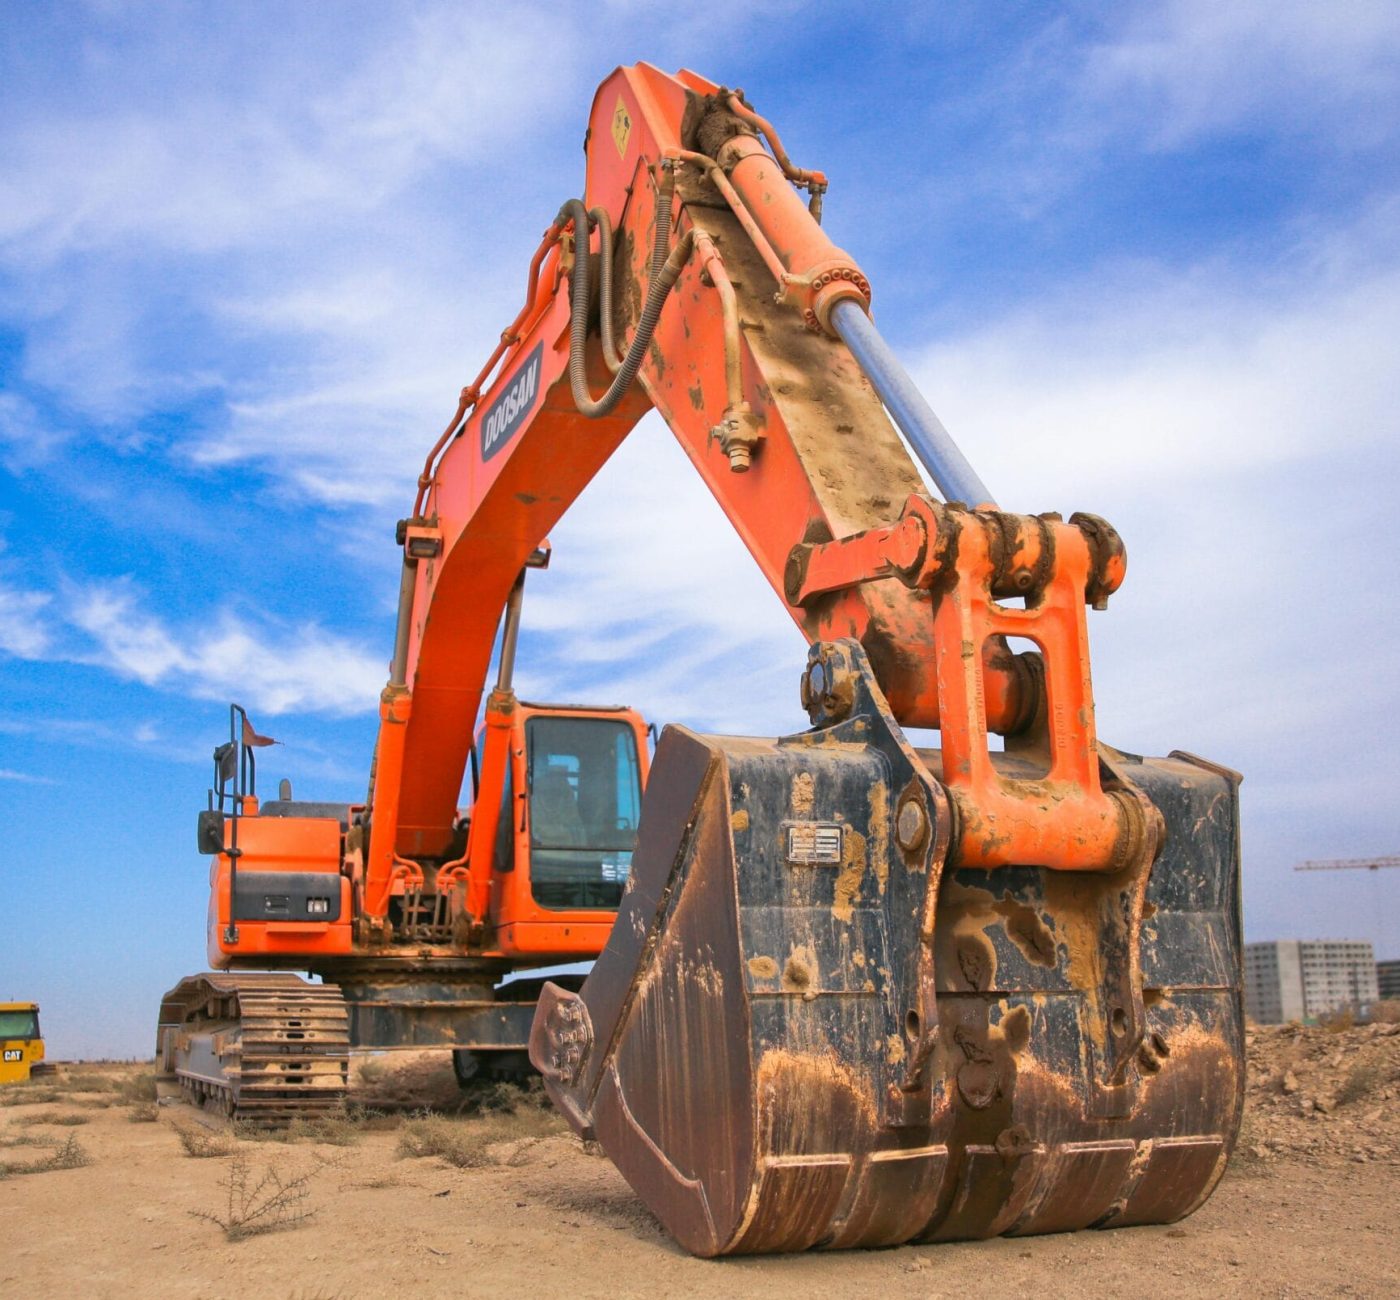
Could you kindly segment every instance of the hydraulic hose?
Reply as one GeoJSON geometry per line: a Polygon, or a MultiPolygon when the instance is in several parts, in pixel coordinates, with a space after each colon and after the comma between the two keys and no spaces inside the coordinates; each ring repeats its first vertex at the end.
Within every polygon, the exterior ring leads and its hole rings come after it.
{"type": "MultiPolygon", "coordinates": [[[[606,392],[595,401],[589,390],[585,370],[585,352],[589,320],[588,310],[590,293],[588,262],[590,215],[580,200],[569,200],[559,215],[573,221],[575,233],[575,253],[570,300],[570,345],[569,374],[572,393],[579,412],[589,418],[602,418],[615,408],[635,378],[649,346],[665,301],[691,251],[691,239],[683,238],[667,256],[671,227],[671,202],[674,185],[673,172],[667,171],[658,192],[650,284],[633,339],[606,392]]],[[[604,273],[608,302],[604,310],[606,355],[611,338],[611,266],[604,273]]],[[[602,246],[600,261],[609,263],[613,252],[608,241],[602,246]]]]}
{"type": "Polygon", "coordinates": [[[603,358],[610,372],[615,375],[620,368],[621,360],[617,354],[613,325],[613,260],[612,255],[613,233],[610,217],[602,206],[589,209],[588,218],[597,226],[599,233],[599,270],[600,274],[599,311],[601,342],[603,358]]]}

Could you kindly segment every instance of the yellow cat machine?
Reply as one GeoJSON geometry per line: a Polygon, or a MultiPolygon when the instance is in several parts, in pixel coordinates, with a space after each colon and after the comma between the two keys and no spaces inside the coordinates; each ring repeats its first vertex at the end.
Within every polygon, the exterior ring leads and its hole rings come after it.
{"type": "Polygon", "coordinates": [[[52,1072],[53,1066],[44,1062],[45,1051],[39,1024],[39,1005],[32,1002],[0,1002],[0,1085],[26,1081],[33,1077],[52,1072]]]}
{"type": "MultiPolygon", "coordinates": [[[[594,1138],[678,1241],[700,1255],[850,1247],[1169,1222],[1199,1206],[1220,1178],[1238,1129],[1243,1087],[1236,773],[1182,752],[1147,758],[1100,741],[1092,692],[1087,611],[1104,609],[1127,575],[1125,541],[1098,515],[1001,509],[871,322],[871,281],[820,224],[824,175],[797,167],[741,91],[641,64],[616,70],[600,87],[587,124],[585,196],[562,205],[530,262],[525,303],[430,452],[397,539],[403,558],[398,627],[367,796],[361,804],[258,803],[250,779],[259,736],[236,714],[199,836],[212,861],[209,951],[217,971],[174,990],[161,1018],[169,1068],[238,1107],[338,1097],[348,1047],[436,1041],[470,1054],[528,1048],[552,1098],[578,1132],[594,1138]],[[644,415],[657,410],[811,646],[794,682],[792,735],[751,739],[666,727],[646,771],[646,728],[636,713],[518,701],[511,686],[523,579],[553,526],[644,415]],[[586,982],[498,985],[505,972],[598,954],[586,982]]],[[[698,710],[742,694],[750,666],[736,653],[696,686],[698,710]]]]}

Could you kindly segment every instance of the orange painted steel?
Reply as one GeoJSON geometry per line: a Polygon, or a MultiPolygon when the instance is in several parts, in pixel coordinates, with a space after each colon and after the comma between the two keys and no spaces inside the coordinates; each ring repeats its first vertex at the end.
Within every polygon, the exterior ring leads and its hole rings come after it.
{"type": "Polygon", "coordinates": [[[776,130],[768,120],[757,113],[743,101],[742,91],[737,91],[727,97],[727,103],[732,112],[758,131],[767,141],[786,178],[795,184],[815,193],[826,191],[828,180],[822,171],[800,168],[793,164],[776,130]]]}
{"type": "Polygon", "coordinates": [[[784,177],[781,169],[756,136],[736,135],[720,149],[715,159],[775,250],[785,269],[779,285],[784,299],[798,306],[808,327],[835,336],[830,326],[830,311],[841,298],[853,298],[868,308],[870,300],[870,284],[850,254],[834,244],[784,177]]]}
{"type": "MultiPolygon", "coordinates": [[[[395,791],[389,765],[380,762],[372,795],[372,897],[383,899],[382,876],[390,854],[385,803],[398,803],[392,854],[415,860],[440,856],[450,844],[456,805],[499,615],[521,565],[649,406],[659,410],[779,594],[793,542],[816,534],[839,537],[886,522],[889,505],[922,485],[884,414],[846,348],[823,336],[806,344],[783,337],[792,307],[771,301],[775,291],[795,299],[809,325],[818,325],[835,300],[869,291],[852,259],[828,239],[754,135],[742,133],[722,147],[734,196],[720,208],[682,179],[673,213],[678,238],[694,227],[716,243],[730,278],[742,283],[739,371],[751,436],[762,444],[747,474],[734,474],[721,437],[732,400],[734,366],[717,295],[692,257],[664,310],[637,388],[606,418],[585,422],[574,409],[567,382],[568,296],[561,290],[557,252],[536,253],[531,300],[511,328],[510,356],[438,456],[418,512],[442,533],[442,554],[418,563],[408,657],[412,712],[404,726],[402,774],[395,791]],[[539,366],[527,417],[500,446],[483,443],[483,424],[529,366],[539,366]],[[780,285],[746,230],[757,227],[782,260],[780,285]],[[829,412],[848,418],[838,455],[832,456],[829,412]],[[807,396],[814,375],[820,375],[826,401],[807,396]]],[[[618,233],[616,276],[643,287],[648,281],[659,163],[691,152],[681,124],[698,102],[722,103],[721,88],[686,72],[672,78],[644,64],[618,70],[600,87],[590,119],[586,205],[604,209],[618,233]]],[[[809,640],[854,636],[865,643],[897,715],[909,725],[937,726],[939,703],[927,596],[889,584],[834,593],[815,607],[787,606],[809,640]]],[[[1021,716],[1024,675],[1007,666],[1005,654],[989,653],[985,665],[991,727],[1004,731],[1021,716]]],[[[593,391],[605,387],[610,373],[595,342],[590,344],[588,366],[593,391]]]]}
{"type": "Polygon", "coordinates": [[[238,942],[229,942],[230,904],[230,859],[224,853],[211,860],[207,942],[210,963],[217,967],[227,966],[231,957],[250,955],[348,954],[353,948],[351,916],[353,897],[351,882],[342,875],[341,835],[338,823],[328,818],[274,818],[258,816],[252,800],[239,821],[238,874],[243,878],[265,874],[274,890],[276,877],[282,873],[323,873],[336,882],[326,888],[339,896],[339,921],[238,921],[238,942]]]}
{"type": "MultiPolygon", "coordinates": [[[[824,187],[825,177],[767,153],[760,132],[781,149],[771,125],[717,84],[640,64],[616,70],[600,87],[590,115],[584,207],[593,214],[585,231],[560,212],[532,256],[525,301],[429,454],[403,535],[411,587],[403,678],[385,689],[363,835],[345,849],[363,943],[387,943],[392,899],[436,891],[454,898],[468,949],[480,953],[573,952],[597,917],[543,915],[494,862],[500,802],[508,771],[523,780],[520,706],[509,693],[487,700],[486,676],[503,608],[528,557],[649,408],[661,414],[808,641],[860,640],[895,715],[904,726],[943,727],[949,788],[959,800],[968,863],[1009,862],[1007,842],[1048,864],[1109,860],[1123,845],[1122,801],[1100,790],[1095,761],[1081,577],[1074,568],[1078,531],[1013,530],[1042,607],[1016,613],[1001,606],[983,568],[1000,542],[983,515],[965,516],[957,562],[910,582],[916,555],[937,549],[918,521],[893,518],[898,501],[923,498],[923,484],[858,364],[829,328],[830,309],[842,299],[868,304],[871,287],[853,258],[830,239],[788,181],[824,187]],[[671,253],[681,272],[662,309],[636,383],[607,416],[584,420],[569,392],[569,278],[576,257],[607,259],[617,286],[612,331],[624,349],[638,326],[638,307],[654,272],[652,253],[659,216],[672,228],[671,253]],[[985,757],[987,733],[1017,734],[1035,718],[1040,680],[1032,656],[1011,654],[1008,635],[1034,640],[1050,664],[1053,799],[1037,801],[1005,785],[985,757]],[[483,707],[482,785],[464,847],[457,838],[459,789],[483,707]]],[[[606,389],[616,365],[590,333],[584,361],[590,391],[606,389]]]]}
{"type": "Polygon", "coordinates": [[[1105,792],[1101,784],[1090,679],[1085,604],[1093,559],[1080,529],[1057,521],[1017,520],[1026,536],[1044,535],[1050,565],[1029,589],[1026,609],[1001,604],[992,595],[999,569],[991,550],[1010,529],[997,511],[944,516],[954,521],[956,560],[946,548],[942,567],[952,571],[952,581],[935,605],[934,630],[940,683],[942,778],[958,810],[958,835],[952,857],[960,866],[985,868],[1027,864],[1062,870],[1117,871],[1137,861],[1151,833],[1152,813],[1143,798],[1128,792],[1105,792]],[[981,656],[974,652],[994,637],[1029,638],[1041,652],[1045,675],[1043,742],[1033,756],[1043,760],[1044,771],[1031,779],[1010,778],[993,765],[985,714],[981,656]]]}

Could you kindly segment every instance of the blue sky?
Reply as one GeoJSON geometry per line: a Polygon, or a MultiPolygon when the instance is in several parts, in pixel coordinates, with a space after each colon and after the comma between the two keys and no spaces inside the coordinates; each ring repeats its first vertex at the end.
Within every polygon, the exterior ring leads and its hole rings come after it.
{"type": "MultiPolygon", "coordinates": [[[[877,320],[1005,507],[1103,513],[1128,539],[1129,581],[1092,626],[1101,735],[1139,753],[1184,748],[1244,770],[1246,925],[1251,938],[1359,935],[1400,957],[1400,872],[1293,875],[1302,858],[1397,852],[1400,683],[1393,519],[1400,455],[1400,8],[1388,3],[1236,3],[1138,5],[548,4],[0,5],[0,996],[39,998],[58,1054],[148,1053],[160,992],[202,962],[206,862],[194,853],[194,821],[231,697],[283,743],[263,765],[313,799],[361,797],[390,642],[398,558],[391,540],[425,450],[519,301],[538,233],[582,180],[580,142],[594,87],[616,64],[644,59],[741,87],[778,124],[795,159],[831,175],[826,224],[873,280],[877,320]]],[[[658,420],[648,418],[554,534],[555,562],[528,594],[520,682],[528,696],[632,702],[657,721],[760,734],[796,729],[801,640],[658,420]]]]}

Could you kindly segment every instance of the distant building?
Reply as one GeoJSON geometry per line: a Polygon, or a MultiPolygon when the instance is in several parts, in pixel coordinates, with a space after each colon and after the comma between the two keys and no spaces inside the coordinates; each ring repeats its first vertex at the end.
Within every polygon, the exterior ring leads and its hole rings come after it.
{"type": "Polygon", "coordinates": [[[1400,999],[1400,960],[1388,960],[1376,962],[1376,972],[1378,996],[1383,999],[1400,999]]]}
{"type": "Polygon", "coordinates": [[[1366,1008],[1379,998],[1377,979],[1378,970],[1370,941],[1289,940],[1246,944],[1244,958],[1245,1001],[1247,1014],[1258,1023],[1281,1023],[1289,1021],[1310,1021],[1341,1010],[1366,1008]]]}

